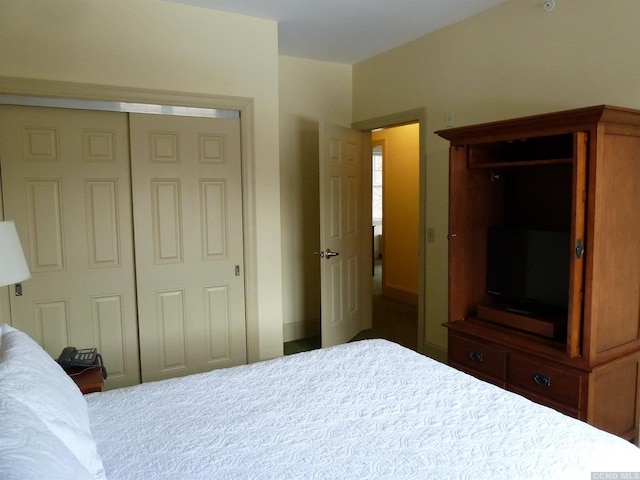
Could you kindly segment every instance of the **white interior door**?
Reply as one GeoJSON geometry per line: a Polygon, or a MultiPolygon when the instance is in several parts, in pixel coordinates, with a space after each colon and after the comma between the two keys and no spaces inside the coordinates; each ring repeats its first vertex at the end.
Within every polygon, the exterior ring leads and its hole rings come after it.
{"type": "Polygon", "coordinates": [[[5,219],[15,220],[32,275],[22,286],[22,296],[15,296],[12,288],[10,301],[12,324],[30,335],[53,357],[57,357],[64,346],[95,347],[102,353],[109,375],[105,387],[112,388],[139,383],[139,369],[130,190],[130,174],[127,115],[121,113],[18,106],[0,106],[0,155],[5,219]]]}
{"type": "Polygon", "coordinates": [[[345,343],[356,335],[363,327],[363,307],[366,301],[363,285],[363,274],[370,271],[370,255],[363,248],[363,236],[371,233],[363,231],[362,158],[363,134],[358,131],[321,122],[319,146],[320,168],[320,229],[321,299],[321,331],[323,347],[345,343]]]}
{"type": "Polygon", "coordinates": [[[244,289],[240,130],[239,120],[136,114],[130,114],[130,120],[136,263],[142,373],[143,382],[246,363],[246,347],[244,289]]]}

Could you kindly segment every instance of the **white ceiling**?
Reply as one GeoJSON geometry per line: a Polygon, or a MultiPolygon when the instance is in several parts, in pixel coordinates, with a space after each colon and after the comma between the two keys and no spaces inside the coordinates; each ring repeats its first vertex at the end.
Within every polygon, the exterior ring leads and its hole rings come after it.
{"type": "Polygon", "coordinates": [[[457,22],[500,4],[507,0],[165,0],[177,3],[243,14],[279,21],[279,54],[284,55],[340,63],[353,64],[418,38],[435,30],[457,22]]]}

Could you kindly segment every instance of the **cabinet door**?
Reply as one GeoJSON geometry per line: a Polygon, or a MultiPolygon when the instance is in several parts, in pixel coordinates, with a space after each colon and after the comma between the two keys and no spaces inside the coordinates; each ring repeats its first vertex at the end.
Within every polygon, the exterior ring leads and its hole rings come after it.
{"type": "Polygon", "coordinates": [[[573,160],[572,225],[572,246],[570,272],[568,325],[567,330],[567,352],[570,357],[576,357],[582,354],[581,342],[583,307],[584,263],[585,230],[586,214],[585,208],[586,204],[587,178],[588,134],[584,132],[577,132],[574,136],[573,160]]]}
{"type": "Polygon", "coordinates": [[[449,321],[464,320],[478,305],[486,303],[486,258],[487,226],[501,222],[503,190],[502,182],[491,182],[492,172],[488,169],[477,169],[467,168],[467,147],[452,146],[450,150],[449,211],[449,321]]]}
{"type": "Polygon", "coordinates": [[[590,162],[589,179],[589,241],[586,258],[587,264],[585,295],[585,320],[591,334],[588,340],[588,356],[593,366],[640,349],[640,276],[639,272],[640,258],[640,223],[637,218],[640,202],[640,128],[606,125],[598,131],[597,144],[597,160],[590,162]]]}

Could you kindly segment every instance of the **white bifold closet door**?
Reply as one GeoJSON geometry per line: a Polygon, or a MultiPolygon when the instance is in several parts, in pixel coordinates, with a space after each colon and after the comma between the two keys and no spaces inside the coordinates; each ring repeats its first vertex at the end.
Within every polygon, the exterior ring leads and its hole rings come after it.
{"type": "Polygon", "coordinates": [[[246,363],[246,347],[243,258],[243,239],[240,131],[239,120],[154,115],[150,114],[130,114],[136,268],[140,332],[140,346],[143,382],[246,363]]]}
{"type": "Polygon", "coordinates": [[[31,335],[55,359],[65,346],[87,347],[94,346],[100,351],[107,365],[109,376],[105,387],[112,388],[140,382],[132,225],[128,122],[126,114],[36,107],[0,106],[0,153],[4,217],[15,221],[32,276],[22,284],[22,296],[16,296],[12,285],[10,289],[11,324],[31,335]]]}
{"type": "Polygon", "coordinates": [[[33,277],[22,284],[22,297],[10,292],[11,323],[29,334],[55,358],[66,345],[99,348],[109,371],[106,389],[246,362],[240,142],[239,120],[147,115],[38,107],[0,106],[0,153],[4,218],[15,220],[33,277]]]}

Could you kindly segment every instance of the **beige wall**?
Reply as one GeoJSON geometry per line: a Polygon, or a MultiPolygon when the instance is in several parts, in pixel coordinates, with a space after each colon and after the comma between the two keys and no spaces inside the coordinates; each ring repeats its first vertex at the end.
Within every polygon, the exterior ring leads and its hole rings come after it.
{"type": "Polygon", "coordinates": [[[427,350],[443,351],[446,347],[446,331],[440,324],[447,320],[447,275],[448,143],[432,133],[445,127],[446,113],[453,110],[457,126],[583,106],[606,104],[640,108],[638,46],[640,42],[640,3],[636,0],[597,1],[593,0],[560,0],[552,12],[544,12],[540,0],[511,0],[495,8],[354,66],[354,120],[362,121],[426,105],[427,117],[426,127],[427,191],[426,224],[435,229],[435,242],[426,244],[425,314],[426,326],[423,339],[427,350]]]}
{"type": "MultiPolygon", "coordinates": [[[[637,60],[637,46],[640,42],[640,11],[637,0],[561,0],[549,14],[542,9],[540,0],[514,0],[352,67],[277,56],[277,25],[270,21],[152,0],[0,0],[0,75],[126,87],[254,98],[256,175],[255,192],[259,297],[260,358],[267,358],[281,354],[283,312],[286,326],[319,315],[313,274],[309,278],[306,251],[316,234],[310,226],[318,211],[311,198],[317,159],[310,159],[319,118],[345,125],[426,106],[427,200],[426,225],[435,229],[435,242],[426,244],[426,326],[424,338],[428,348],[444,350],[447,336],[440,324],[447,319],[447,143],[432,134],[445,126],[446,111],[454,111],[456,126],[601,103],[640,108],[640,64],[637,60]],[[353,78],[353,116],[351,109],[351,74],[353,78]]],[[[6,302],[0,301],[0,315],[6,315],[6,302]]]]}
{"type": "Polygon", "coordinates": [[[282,355],[282,306],[278,105],[278,61],[277,24],[271,21],[152,0],[55,0],[0,0],[0,76],[145,89],[252,98],[254,103],[255,184],[252,189],[255,194],[257,289],[257,312],[249,312],[259,331],[257,344],[260,359],[282,355]]]}
{"type": "Polygon", "coordinates": [[[383,260],[382,293],[386,296],[417,305],[418,301],[419,231],[419,123],[372,131],[372,145],[383,144],[383,248],[382,252],[383,260]]]}
{"type": "Polygon", "coordinates": [[[319,163],[318,147],[319,121],[323,120],[345,126],[350,126],[352,99],[351,92],[352,66],[283,56],[279,60],[280,116],[280,168],[283,288],[283,325],[285,341],[320,334],[320,270],[319,259],[311,253],[319,249],[319,206],[318,173],[319,163]]]}

